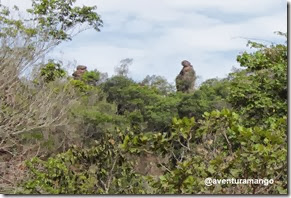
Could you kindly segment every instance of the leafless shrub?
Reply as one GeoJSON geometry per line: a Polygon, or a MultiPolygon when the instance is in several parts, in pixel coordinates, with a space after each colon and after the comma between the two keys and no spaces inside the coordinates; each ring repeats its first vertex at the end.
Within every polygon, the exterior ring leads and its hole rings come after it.
{"type": "Polygon", "coordinates": [[[78,103],[78,98],[73,88],[69,86],[66,86],[66,82],[58,81],[52,82],[48,84],[34,84],[30,79],[30,73],[40,62],[44,60],[46,55],[49,51],[56,43],[53,41],[49,43],[45,42],[38,42],[37,39],[31,40],[20,35],[16,37],[10,37],[0,39],[0,113],[0,192],[5,193],[3,190],[16,189],[15,185],[23,174],[24,168],[24,160],[34,156],[44,156],[48,154],[41,143],[41,141],[24,141],[22,136],[38,133],[46,140],[53,136],[54,149],[64,149],[72,142],[73,134],[68,134],[74,130],[70,126],[70,119],[69,112],[72,106],[78,103]]]}

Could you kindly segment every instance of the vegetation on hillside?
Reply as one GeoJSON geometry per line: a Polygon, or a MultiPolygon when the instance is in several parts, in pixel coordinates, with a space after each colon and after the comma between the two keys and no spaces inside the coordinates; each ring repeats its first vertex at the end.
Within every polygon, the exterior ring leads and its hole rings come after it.
{"type": "MultiPolygon", "coordinates": [[[[98,31],[103,22],[96,12],[96,7],[75,7],[75,0],[33,0],[33,7],[28,12],[30,17],[26,20],[13,19],[9,9],[1,5],[0,10],[0,165],[0,193],[9,194],[19,193],[24,194],[287,194],[287,43],[266,45],[251,41],[247,44],[256,50],[238,55],[237,60],[243,69],[235,71],[223,79],[210,79],[204,82],[192,93],[176,92],[172,85],[164,78],[159,76],[146,76],[143,81],[137,82],[127,76],[128,66],[133,61],[127,58],[121,62],[121,66],[116,68],[116,75],[106,78],[102,71],[90,71],[83,74],[81,79],[75,79],[67,73],[61,61],[46,58],[49,51],[64,41],[71,40],[77,34],[88,28],[93,28],[98,31]],[[225,179],[229,178],[246,179],[274,179],[273,185],[253,184],[240,185],[224,184],[207,186],[204,182],[205,178],[225,179]]],[[[277,35],[287,38],[286,34],[278,32],[277,35]]]]}

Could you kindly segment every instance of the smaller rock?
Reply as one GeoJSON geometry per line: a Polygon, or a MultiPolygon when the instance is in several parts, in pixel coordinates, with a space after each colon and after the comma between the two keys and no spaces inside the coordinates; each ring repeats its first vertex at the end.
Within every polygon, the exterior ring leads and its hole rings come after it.
{"type": "Polygon", "coordinates": [[[87,67],[83,65],[78,65],[77,68],[77,70],[87,70],[87,67]]]}
{"type": "Polygon", "coordinates": [[[77,66],[77,70],[71,75],[75,78],[74,79],[78,80],[76,79],[81,79],[81,77],[83,74],[83,73],[87,72],[87,67],[82,65],[78,65],[80,66],[77,66]]]}

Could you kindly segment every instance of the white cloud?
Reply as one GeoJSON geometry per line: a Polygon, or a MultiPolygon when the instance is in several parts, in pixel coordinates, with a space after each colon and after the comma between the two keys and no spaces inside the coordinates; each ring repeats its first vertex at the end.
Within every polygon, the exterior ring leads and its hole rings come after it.
{"type": "MultiPolygon", "coordinates": [[[[131,67],[131,75],[140,80],[148,74],[164,75],[169,81],[173,81],[181,68],[180,64],[183,59],[187,59],[191,61],[199,75],[205,80],[216,76],[223,77],[229,72],[233,65],[237,65],[235,58],[240,51],[246,50],[246,40],[240,37],[268,40],[272,41],[278,39],[272,32],[277,31],[287,31],[287,16],[286,1],[282,0],[221,0],[217,1],[209,0],[181,0],[177,1],[163,0],[156,1],[152,0],[77,0],[78,4],[97,5],[97,10],[101,15],[104,21],[104,26],[99,33],[88,32],[78,36],[76,40],[62,46],[65,60],[76,60],[80,64],[88,65],[91,69],[96,68],[101,71],[112,74],[115,67],[122,58],[134,58],[134,63],[131,67]],[[232,17],[236,20],[228,20],[232,17]]],[[[23,7],[29,5],[29,0],[16,1],[23,7]]],[[[5,2],[10,0],[1,0],[5,2]]]]}
{"type": "Polygon", "coordinates": [[[114,71],[114,67],[118,65],[120,59],[121,60],[125,58],[123,57],[132,57],[130,56],[138,57],[143,56],[144,52],[142,50],[125,48],[120,47],[120,48],[114,46],[106,45],[99,45],[98,47],[92,46],[86,46],[70,48],[64,50],[63,53],[65,54],[59,53],[59,50],[63,50],[64,49],[59,49],[54,51],[53,56],[62,59],[63,57],[71,61],[78,60],[76,61],[80,64],[84,64],[88,66],[88,69],[92,70],[98,68],[99,71],[105,72],[105,71],[112,75],[114,71]],[[112,58],[112,55],[114,55],[114,58],[112,58]]]}
{"type": "Polygon", "coordinates": [[[254,14],[271,11],[275,8],[283,4],[284,2],[286,5],[286,1],[282,0],[221,0],[217,1],[209,0],[183,0],[181,1],[169,1],[169,3],[173,6],[177,8],[189,8],[205,9],[214,8],[220,11],[227,13],[232,13],[236,14],[240,13],[245,14],[254,14]]]}

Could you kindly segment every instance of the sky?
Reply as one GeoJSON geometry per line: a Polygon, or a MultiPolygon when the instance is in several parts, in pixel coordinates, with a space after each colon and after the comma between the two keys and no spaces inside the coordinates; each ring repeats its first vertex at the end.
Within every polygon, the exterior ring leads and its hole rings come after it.
{"type": "MultiPolygon", "coordinates": [[[[169,82],[173,83],[175,78],[182,68],[181,60],[189,60],[193,66],[201,82],[211,78],[221,78],[226,77],[233,67],[240,67],[236,61],[236,56],[244,51],[249,50],[246,44],[249,39],[256,39],[256,41],[281,43],[285,41],[273,33],[277,31],[287,32],[287,1],[283,0],[222,0],[216,1],[208,0],[84,0],[77,0],[77,5],[97,5],[97,11],[101,16],[104,24],[100,32],[89,30],[78,35],[72,41],[63,43],[53,52],[52,57],[87,66],[89,70],[97,69],[102,72],[107,72],[110,76],[114,74],[114,69],[122,59],[133,58],[133,63],[129,68],[129,75],[135,80],[140,81],[148,75],[160,75],[165,77],[169,82]]],[[[2,0],[3,5],[17,4],[21,8],[25,8],[30,4],[30,0],[2,0]]]]}

